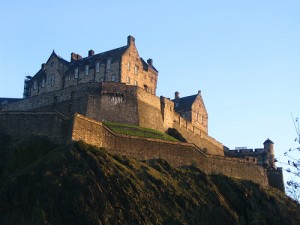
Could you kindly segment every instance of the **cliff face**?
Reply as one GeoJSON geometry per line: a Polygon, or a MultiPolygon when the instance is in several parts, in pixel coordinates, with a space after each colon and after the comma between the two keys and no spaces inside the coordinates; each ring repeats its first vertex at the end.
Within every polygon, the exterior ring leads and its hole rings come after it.
{"type": "Polygon", "coordinates": [[[166,162],[159,159],[141,162],[118,156],[111,156],[103,149],[92,147],[80,141],[69,146],[56,146],[47,139],[34,137],[28,140],[17,140],[3,134],[0,137],[0,224],[98,224],[195,224],[231,224],[262,224],[295,225],[300,224],[300,206],[280,192],[274,189],[263,189],[257,184],[247,181],[233,179],[220,175],[209,176],[193,166],[181,168],[173,168],[166,162]]]}

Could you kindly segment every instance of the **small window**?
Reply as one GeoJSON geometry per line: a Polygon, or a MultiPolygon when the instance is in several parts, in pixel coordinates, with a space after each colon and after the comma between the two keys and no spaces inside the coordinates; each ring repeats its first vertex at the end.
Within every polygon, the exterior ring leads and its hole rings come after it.
{"type": "Polygon", "coordinates": [[[55,76],[53,73],[50,77],[51,77],[51,86],[53,87],[54,86],[55,76]]]}
{"type": "Polygon", "coordinates": [[[33,89],[36,90],[37,88],[37,81],[34,81],[33,85],[33,89]]]}
{"type": "Polygon", "coordinates": [[[137,75],[138,75],[138,66],[135,66],[134,70],[134,74],[137,75]]]}
{"type": "Polygon", "coordinates": [[[51,63],[51,67],[53,67],[55,63],[52,61],[51,63]]]}
{"type": "Polygon", "coordinates": [[[46,84],[45,78],[43,78],[42,81],[41,87],[44,88],[45,86],[45,82],[46,84]]]}
{"type": "Polygon", "coordinates": [[[54,86],[54,77],[55,79],[54,74],[52,74],[48,76],[48,85],[54,86]]]}
{"type": "Polygon", "coordinates": [[[85,68],[85,75],[88,76],[89,74],[89,65],[86,65],[85,68]]]}
{"type": "Polygon", "coordinates": [[[130,77],[128,75],[127,80],[127,84],[130,84],[130,77]]]}
{"type": "Polygon", "coordinates": [[[111,69],[111,59],[108,59],[107,62],[106,69],[109,70],[111,69]]]}
{"type": "Polygon", "coordinates": [[[114,83],[116,80],[116,75],[114,73],[111,78],[111,79],[114,83]]]}
{"type": "Polygon", "coordinates": [[[100,63],[98,61],[96,64],[96,71],[97,73],[100,72],[100,63]]]}
{"type": "Polygon", "coordinates": [[[134,81],[134,85],[137,86],[138,86],[138,82],[136,81],[134,81]]]}
{"type": "Polygon", "coordinates": [[[74,74],[74,78],[76,78],[77,80],[79,73],[78,68],[75,68],[74,74]]]}
{"type": "Polygon", "coordinates": [[[127,62],[127,70],[130,70],[130,62],[127,62]]]}

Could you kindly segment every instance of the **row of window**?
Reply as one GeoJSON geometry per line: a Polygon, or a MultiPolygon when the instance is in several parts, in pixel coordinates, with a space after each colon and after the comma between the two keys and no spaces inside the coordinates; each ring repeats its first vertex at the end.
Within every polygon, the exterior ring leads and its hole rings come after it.
{"type": "MultiPolygon", "coordinates": [[[[111,59],[109,59],[107,60],[106,69],[109,70],[111,69],[111,59]]],[[[89,74],[89,65],[87,65],[85,66],[84,75],[88,76],[89,74]]],[[[100,62],[97,62],[95,67],[96,73],[100,72],[100,62]]],[[[75,78],[77,79],[79,76],[79,68],[75,68],[74,75],[75,78]]],[[[138,75],[139,67],[135,65],[134,70],[134,74],[137,75],[138,75]]],[[[128,62],[127,65],[127,69],[130,70],[130,62],[128,62]]],[[[153,78],[151,78],[151,83],[153,80],[153,78]]]]}
{"type": "MultiPolygon", "coordinates": [[[[52,74],[48,76],[48,82],[47,84],[52,86],[53,88],[55,80],[55,76],[56,75],[52,74]]],[[[33,83],[33,89],[36,90],[38,86],[38,84],[37,80],[34,80],[33,83]]],[[[43,78],[41,83],[41,87],[44,88],[46,84],[46,78],[43,78]]]]}

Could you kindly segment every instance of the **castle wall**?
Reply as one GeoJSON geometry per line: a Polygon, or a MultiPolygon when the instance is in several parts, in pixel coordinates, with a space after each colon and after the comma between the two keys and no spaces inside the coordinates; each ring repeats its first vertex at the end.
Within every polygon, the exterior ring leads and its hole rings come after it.
{"type": "Polygon", "coordinates": [[[83,96],[85,96],[89,93],[100,93],[100,85],[96,83],[88,83],[77,86],[71,87],[61,90],[53,92],[45,93],[45,94],[32,97],[24,99],[20,101],[8,104],[2,107],[4,111],[30,111],[40,109],[48,110],[53,111],[59,111],[57,107],[62,110],[62,113],[70,111],[71,112],[79,112],[85,114],[86,102],[87,101],[83,101],[83,96]],[[74,99],[80,99],[76,102],[79,104],[74,103],[74,99]],[[79,106],[82,104],[84,106],[79,106]],[[78,109],[80,111],[75,111],[78,109]]]}
{"type": "Polygon", "coordinates": [[[219,155],[224,156],[223,145],[219,142],[209,136],[201,130],[198,128],[194,126],[189,122],[177,114],[176,114],[174,118],[175,118],[174,122],[173,127],[179,131],[187,141],[195,144],[199,147],[203,149],[206,149],[206,153],[209,154],[219,155]]]}
{"type": "Polygon", "coordinates": [[[282,168],[277,168],[275,169],[267,170],[267,174],[269,185],[283,192],[285,191],[282,168]]]}
{"type": "Polygon", "coordinates": [[[167,130],[169,128],[173,128],[175,114],[174,111],[174,102],[162,96],[160,97],[161,105],[161,110],[163,118],[163,122],[164,130],[167,130]]]}
{"type": "Polygon", "coordinates": [[[137,96],[138,110],[139,126],[143,127],[147,127],[150,128],[164,132],[165,130],[163,126],[163,119],[162,115],[161,108],[160,98],[147,92],[143,89],[137,88],[137,96]]]}
{"type": "Polygon", "coordinates": [[[179,166],[195,164],[204,171],[210,174],[216,174],[220,173],[232,177],[250,180],[264,186],[267,185],[267,177],[263,168],[252,163],[248,163],[242,160],[218,156],[207,156],[199,149],[195,145],[186,143],[172,142],[162,140],[118,135],[104,126],[99,122],[94,121],[81,115],[76,114],[74,117],[74,123],[72,135],[72,140],[84,140],[85,142],[106,148],[110,153],[122,155],[140,160],[144,160],[156,158],[162,158],[174,166],[179,166]],[[83,130],[87,130],[87,134],[84,133],[83,130]]]}
{"type": "Polygon", "coordinates": [[[11,135],[18,136],[42,135],[48,136],[52,140],[58,143],[65,143],[68,134],[69,124],[68,119],[59,113],[49,112],[2,112],[0,115],[0,130],[1,130],[11,135]]]}

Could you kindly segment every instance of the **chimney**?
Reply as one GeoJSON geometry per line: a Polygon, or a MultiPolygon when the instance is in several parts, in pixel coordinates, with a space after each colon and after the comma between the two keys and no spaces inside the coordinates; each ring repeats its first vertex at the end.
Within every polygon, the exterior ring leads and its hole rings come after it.
{"type": "Polygon", "coordinates": [[[201,90],[198,90],[198,95],[201,95],[201,90]]]}
{"type": "Polygon", "coordinates": [[[73,52],[71,54],[71,62],[74,61],[78,60],[77,59],[77,54],[73,52]]]}
{"type": "Polygon", "coordinates": [[[77,60],[83,59],[82,58],[82,56],[78,54],[77,55],[77,60]]]}
{"type": "Polygon", "coordinates": [[[151,66],[153,66],[153,60],[149,58],[147,61],[147,63],[151,66]]]}
{"type": "Polygon", "coordinates": [[[41,64],[41,69],[44,70],[45,70],[45,63],[41,64]]]}
{"type": "Polygon", "coordinates": [[[175,100],[179,99],[180,98],[180,94],[177,90],[175,93],[175,100]]]}
{"type": "Polygon", "coordinates": [[[130,45],[135,43],[135,38],[129,35],[127,38],[127,46],[131,46],[130,45]]]}
{"type": "Polygon", "coordinates": [[[89,50],[88,53],[89,58],[90,57],[94,55],[94,51],[93,50],[89,50]]]}

